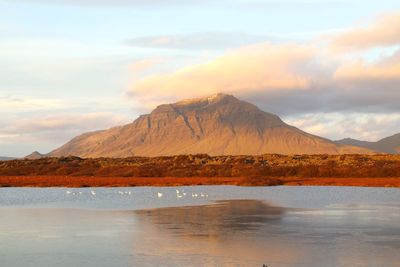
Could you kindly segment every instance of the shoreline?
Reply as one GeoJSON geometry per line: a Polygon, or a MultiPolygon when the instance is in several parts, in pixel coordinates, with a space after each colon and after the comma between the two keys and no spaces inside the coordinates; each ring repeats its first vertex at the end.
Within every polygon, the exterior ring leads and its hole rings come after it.
{"type": "Polygon", "coordinates": [[[400,177],[355,178],[355,177],[344,178],[332,177],[315,178],[291,177],[276,177],[272,178],[266,177],[99,177],[77,176],[0,176],[0,187],[68,187],[72,188],[91,187],[128,187],[151,186],[167,187],[172,186],[220,185],[251,186],[346,186],[369,187],[391,187],[400,188],[400,177]]]}

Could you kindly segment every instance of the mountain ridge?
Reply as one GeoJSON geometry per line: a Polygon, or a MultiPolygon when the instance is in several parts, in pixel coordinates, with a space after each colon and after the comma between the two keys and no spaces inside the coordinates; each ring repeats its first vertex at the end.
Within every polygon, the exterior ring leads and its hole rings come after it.
{"type": "Polygon", "coordinates": [[[142,115],[131,123],[106,130],[97,131],[83,134],[74,138],[69,142],[46,155],[54,156],[107,157],[152,156],[165,156],[181,154],[195,154],[202,153],[212,155],[256,155],[268,153],[287,154],[331,154],[354,153],[373,153],[369,149],[334,143],[333,141],[307,133],[282,121],[277,115],[263,111],[253,104],[238,99],[232,95],[222,94],[218,94],[207,97],[183,100],[170,104],[163,104],[156,107],[151,113],[142,115]]]}
{"type": "Polygon", "coordinates": [[[340,144],[362,147],[373,150],[379,152],[393,154],[400,154],[400,133],[399,133],[381,139],[375,142],[367,141],[363,141],[355,139],[350,138],[346,138],[339,140],[335,141],[335,143],[340,144]]]}

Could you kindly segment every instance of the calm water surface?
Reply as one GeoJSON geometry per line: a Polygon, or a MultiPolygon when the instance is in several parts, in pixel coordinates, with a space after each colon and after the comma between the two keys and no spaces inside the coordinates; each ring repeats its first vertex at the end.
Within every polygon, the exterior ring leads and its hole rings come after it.
{"type": "Polygon", "coordinates": [[[317,267],[356,266],[385,267],[400,266],[400,190],[387,188],[325,187],[254,187],[207,186],[201,187],[157,188],[153,187],[129,188],[42,189],[19,188],[0,188],[0,266],[9,267],[52,266],[105,266],[261,266],[265,264],[271,267],[302,266],[317,267]],[[179,190],[179,198],[175,190],[179,190]]]}

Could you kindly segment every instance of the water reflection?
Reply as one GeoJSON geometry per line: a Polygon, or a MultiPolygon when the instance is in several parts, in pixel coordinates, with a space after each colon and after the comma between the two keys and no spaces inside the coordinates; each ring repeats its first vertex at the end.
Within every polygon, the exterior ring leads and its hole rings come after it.
{"type": "Polygon", "coordinates": [[[143,235],[144,239],[148,241],[146,244],[142,243],[139,247],[135,244],[133,249],[136,251],[141,250],[156,256],[157,260],[166,264],[178,263],[182,266],[262,266],[262,264],[273,263],[276,267],[285,257],[285,261],[296,262],[304,256],[302,250],[295,245],[282,242],[285,238],[277,238],[281,233],[278,226],[282,224],[288,209],[273,206],[261,201],[253,200],[234,200],[230,201],[220,201],[213,205],[155,209],[135,212],[138,216],[137,221],[143,235]]]}
{"type": "Polygon", "coordinates": [[[138,240],[145,240],[139,244],[133,242],[132,249],[140,254],[153,255],[147,258],[155,264],[163,263],[168,266],[260,266],[264,264],[275,267],[302,266],[312,267],[327,266],[397,266],[400,259],[395,250],[400,243],[400,236],[375,236],[368,233],[375,233],[381,229],[391,229],[391,233],[399,230],[399,226],[392,222],[386,221],[377,223],[380,218],[372,218],[368,211],[355,215],[350,211],[338,209],[327,214],[323,211],[311,211],[291,209],[273,206],[259,200],[233,200],[218,202],[214,205],[154,209],[135,212],[138,231],[141,235],[138,240]]]}
{"type": "Polygon", "coordinates": [[[0,210],[0,267],[25,267],[48,266],[60,267],[75,266],[98,267],[167,266],[260,266],[264,264],[270,267],[333,267],[348,266],[365,267],[370,266],[399,267],[400,257],[400,207],[395,205],[336,205],[329,208],[313,209],[297,209],[278,207],[259,200],[229,200],[207,205],[152,209],[135,211],[129,210],[107,210],[52,208],[4,208],[0,210]]]}
{"type": "Polygon", "coordinates": [[[161,229],[165,229],[172,234],[181,236],[212,237],[223,239],[234,234],[249,234],[252,232],[257,232],[268,223],[281,220],[286,212],[285,208],[271,206],[263,202],[254,200],[233,200],[231,201],[220,201],[213,205],[195,206],[172,208],[165,208],[141,211],[136,212],[144,224],[151,224],[161,229]]]}

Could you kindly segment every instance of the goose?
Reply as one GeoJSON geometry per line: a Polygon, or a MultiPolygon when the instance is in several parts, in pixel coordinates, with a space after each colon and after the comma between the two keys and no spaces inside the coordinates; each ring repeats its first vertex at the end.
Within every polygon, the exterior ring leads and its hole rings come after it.
{"type": "Polygon", "coordinates": [[[92,190],[91,191],[91,195],[95,196],[96,194],[96,192],[92,190]]]}
{"type": "Polygon", "coordinates": [[[157,193],[158,198],[160,198],[164,195],[160,192],[157,193]]]}

